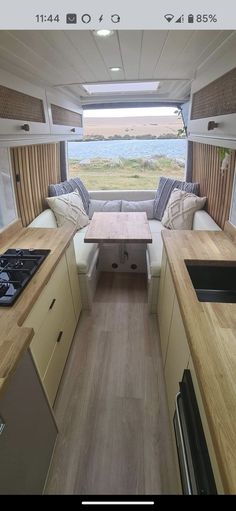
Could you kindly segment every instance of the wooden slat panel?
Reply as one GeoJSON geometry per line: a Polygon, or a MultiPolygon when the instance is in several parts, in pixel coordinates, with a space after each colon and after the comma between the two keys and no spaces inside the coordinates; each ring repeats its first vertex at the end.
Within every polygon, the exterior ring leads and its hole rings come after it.
{"type": "Polygon", "coordinates": [[[52,104],[51,103],[51,108],[53,124],[56,125],[62,125],[69,126],[73,125],[77,127],[82,127],[82,116],[80,113],[72,111],[56,105],[52,104]]]}
{"type": "Polygon", "coordinates": [[[48,197],[48,185],[54,183],[60,182],[60,161],[59,144],[44,144],[12,148],[11,153],[13,171],[15,179],[15,185],[17,193],[19,212],[23,226],[27,226],[46,206],[45,197],[48,197]]]}
{"type": "Polygon", "coordinates": [[[230,114],[236,112],[236,67],[230,71],[200,90],[193,94],[192,108],[191,115],[191,119],[197,119],[220,115],[230,114]]]}
{"type": "Polygon", "coordinates": [[[236,156],[236,151],[230,151],[230,161],[228,169],[223,172],[221,170],[221,162],[219,152],[217,147],[205,144],[193,143],[193,173],[192,180],[200,183],[200,195],[207,197],[206,209],[220,227],[223,229],[225,223],[229,218],[230,209],[236,156]]]}
{"type": "Polygon", "coordinates": [[[0,117],[6,119],[12,119],[25,120],[35,122],[46,123],[45,119],[43,102],[40,98],[36,98],[18,91],[0,85],[0,117]]]}

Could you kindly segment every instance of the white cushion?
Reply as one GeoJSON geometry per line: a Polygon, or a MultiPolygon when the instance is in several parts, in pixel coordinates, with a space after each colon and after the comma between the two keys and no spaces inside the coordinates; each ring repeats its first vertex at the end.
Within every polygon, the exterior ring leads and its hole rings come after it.
{"type": "Polygon", "coordinates": [[[128,201],[122,200],[121,211],[124,212],[146,212],[148,220],[149,219],[153,219],[154,200],[138,201],[128,201]]]}
{"type": "Polygon", "coordinates": [[[154,220],[149,220],[149,226],[152,233],[158,232],[162,232],[160,231],[165,230],[165,228],[160,221],[153,219],[154,220]]]}
{"type": "Polygon", "coordinates": [[[77,189],[73,192],[69,193],[58,196],[50,197],[46,198],[48,204],[53,211],[55,215],[57,223],[59,227],[63,226],[66,222],[72,223],[78,230],[88,224],[89,219],[84,209],[82,200],[77,189]]]}
{"type": "Polygon", "coordinates": [[[193,220],[193,229],[196,230],[210,230],[217,231],[221,230],[220,228],[210,215],[204,210],[200,210],[195,212],[193,220]]]}
{"type": "Polygon", "coordinates": [[[106,200],[108,201],[91,199],[90,201],[89,208],[89,219],[91,219],[93,215],[94,212],[120,212],[121,210],[121,200],[106,200]]]}
{"type": "Polygon", "coordinates": [[[98,244],[94,243],[84,243],[85,234],[87,230],[87,226],[86,226],[75,234],[74,239],[73,237],[75,251],[75,255],[78,273],[81,274],[85,274],[89,272],[90,265],[96,252],[98,248],[98,244]]]}
{"type": "Polygon", "coordinates": [[[41,228],[57,228],[57,224],[55,216],[52,210],[51,209],[47,209],[44,211],[35,218],[28,226],[28,227],[41,228]]]}
{"type": "Polygon", "coordinates": [[[204,206],[206,201],[206,197],[198,197],[197,195],[175,188],[171,194],[162,219],[162,224],[166,227],[170,229],[179,230],[191,230],[193,223],[193,218],[195,211],[202,209],[204,206]]]}
{"type": "Polygon", "coordinates": [[[150,272],[151,276],[155,276],[156,277],[160,276],[161,269],[162,253],[163,247],[163,243],[162,239],[161,232],[154,232],[156,233],[152,233],[153,240],[151,244],[147,244],[148,257],[149,257],[150,272]]]}

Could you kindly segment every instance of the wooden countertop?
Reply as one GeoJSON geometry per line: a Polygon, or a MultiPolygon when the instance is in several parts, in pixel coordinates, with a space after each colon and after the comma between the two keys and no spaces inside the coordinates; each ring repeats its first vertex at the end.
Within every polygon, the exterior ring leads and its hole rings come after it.
{"type": "Polygon", "coordinates": [[[186,260],[236,261],[236,243],[225,232],[201,231],[161,231],[179,304],[199,385],[221,475],[226,493],[235,494],[236,490],[236,304],[199,302],[184,262],[186,260]]]}
{"type": "Polygon", "coordinates": [[[5,385],[10,375],[14,370],[19,359],[24,351],[28,347],[33,336],[33,330],[25,327],[21,327],[30,310],[49,279],[75,232],[75,228],[68,225],[66,227],[51,229],[53,228],[20,228],[18,234],[3,243],[0,243],[0,254],[9,248],[38,248],[50,249],[51,251],[13,306],[9,307],[0,307],[0,394],[5,385]]]}

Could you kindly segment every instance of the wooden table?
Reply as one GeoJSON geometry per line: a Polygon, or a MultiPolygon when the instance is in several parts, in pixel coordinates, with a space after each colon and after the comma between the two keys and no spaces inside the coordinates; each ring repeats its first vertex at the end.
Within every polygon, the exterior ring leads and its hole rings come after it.
{"type": "Polygon", "coordinates": [[[97,212],[94,213],[90,224],[87,230],[84,240],[85,243],[124,243],[122,244],[131,243],[152,243],[152,237],[146,213],[144,212],[132,212],[128,213],[124,212],[97,212]]]}

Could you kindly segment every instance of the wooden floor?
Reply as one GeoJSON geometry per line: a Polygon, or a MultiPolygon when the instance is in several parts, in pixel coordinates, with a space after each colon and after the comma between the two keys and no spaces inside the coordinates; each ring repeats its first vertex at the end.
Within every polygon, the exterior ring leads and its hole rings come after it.
{"type": "Polygon", "coordinates": [[[55,413],[60,431],[46,488],[45,494],[118,495],[137,495],[171,493],[173,477],[173,464],[167,413],[163,374],[156,320],[156,316],[148,314],[147,303],[146,275],[103,273],[98,286],[92,312],[83,312],[76,333],[55,405],[55,413]]]}

